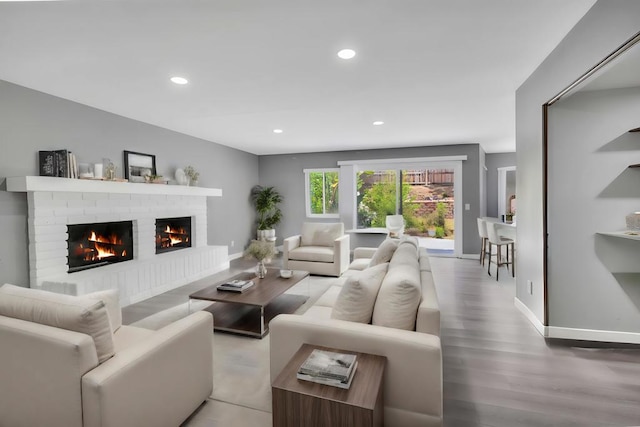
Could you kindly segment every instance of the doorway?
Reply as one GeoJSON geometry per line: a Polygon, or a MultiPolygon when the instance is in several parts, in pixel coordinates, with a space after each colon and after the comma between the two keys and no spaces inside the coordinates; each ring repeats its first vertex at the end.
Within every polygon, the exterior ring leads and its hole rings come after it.
{"type": "Polygon", "coordinates": [[[498,168],[498,218],[503,221],[508,222],[512,222],[515,217],[517,208],[516,189],[516,166],[510,166],[498,168]]]}

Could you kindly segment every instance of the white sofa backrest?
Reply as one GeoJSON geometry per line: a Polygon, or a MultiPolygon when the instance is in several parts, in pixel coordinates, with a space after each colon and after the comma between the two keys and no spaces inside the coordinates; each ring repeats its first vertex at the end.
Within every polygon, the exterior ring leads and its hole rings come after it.
{"type": "Polygon", "coordinates": [[[344,223],[303,223],[301,235],[301,246],[325,246],[329,247],[334,246],[334,241],[343,235],[344,235],[344,223]]]}
{"type": "Polygon", "coordinates": [[[0,315],[37,323],[86,334],[93,339],[100,364],[111,357],[115,352],[110,321],[105,303],[101,300],[97,300],[55,293],[34,289],[5,284],[0,289],[0,315]]]}

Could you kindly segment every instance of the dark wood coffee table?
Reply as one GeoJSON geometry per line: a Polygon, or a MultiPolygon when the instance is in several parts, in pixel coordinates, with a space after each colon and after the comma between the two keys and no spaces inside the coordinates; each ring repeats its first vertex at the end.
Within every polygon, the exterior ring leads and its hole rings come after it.
{"type": "Polygon", "coordinates": [[[365,427],[382,426],[384,418],[383,393],[383,379],[386,362],[386,357],[382,356],[304,344],[272,383],[272,408],[273,426],[284,427],[319,427],[323,426],[342,427],[365,427]],[[300,366],[316,348],[342,353],[356,354],[358,364],[350,389],[343,389],[297,379],[296,374],[300,366]]]}
{"type": "Polygon", "coordinates": [[[212,301],[216,303],[204,309],[212,313],[214,317],[214,330],[229,332],[260,338],[264,337],[268,332],[268,324],[277,314],[290,314],[306,302],[309,296],[289,294],[284,294],[287,290],[309,276],[309,272],[294,270],[291,278],[281,278],[278,269],[268,268],[266,278],[258,279],[254,273],[244,272],[189,295],[189,299],[212,301]],[[255,285],[241,293],[217,290],[217,285],[233,279],[253,280],[255,285]]]}

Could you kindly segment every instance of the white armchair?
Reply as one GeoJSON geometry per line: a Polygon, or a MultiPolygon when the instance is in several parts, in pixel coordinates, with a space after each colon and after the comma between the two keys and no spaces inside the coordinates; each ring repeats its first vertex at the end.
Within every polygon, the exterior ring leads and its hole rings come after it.
{"type": "Polygon", "coordinates": [[[332,276],[339,276],[348,269],[350,258],[350,246],[349,235],[344,234],[344,223],[303,223],[302,234],[286,238],[283,243],[283,265],[285,269],[304,270],[314,274],[332,276]]]}
{"type": "Polygon", "coordinates": [[[404,219],[402,215],[386,215],[386,227],[389,231],[389,237],[396,238],[401,237],[404,232],[405,228],[405,223],[404,219]]]}
{"type": "Polygon", "coordinates": [[[0,287],[0,404],[0,425],[16,427],[44,426],[61,427],[133,427],[138,426],[177,427],[212,393],[212,316],[206,312],[197,312],[156,331],[121,325],[121,315],[117,298],[88,295],[78,297],[6,285],[0,287]]]}

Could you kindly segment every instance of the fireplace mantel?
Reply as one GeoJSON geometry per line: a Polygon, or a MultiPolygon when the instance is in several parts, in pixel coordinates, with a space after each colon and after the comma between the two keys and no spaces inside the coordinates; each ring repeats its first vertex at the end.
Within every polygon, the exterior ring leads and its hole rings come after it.
{"type": "Polygon", "coordinates": [[[24,176],[20,177],[6,177],[7,191],[12,192],[71,192],[94,193],[133,194],[172,195],[197,196],[220,197],[222,193],[222,189],[173,185],[122,182],[51,177],[31,176],[24,176]]]}
{"type": "Polygon", "coordinates": [[[81,295],[105,289],[119,289],[121,306],[125,306],[176,288],[214,274],[229,267],[227,246],[208,244],[208,197],[222,197],[222,190],[202,187],[73,179],[53,177],[25,176],[7,178],[7,191],[26,193],[28,212],[30,287],[74,295],[81,295]],[[69,225],[132,221],[133,259],[80,271],[69,271],[68,256],[69,225]],[[156,219],[161,218],[176,218],[191,217],[191,246],[180,250],[156,254],[156,219]]]}

